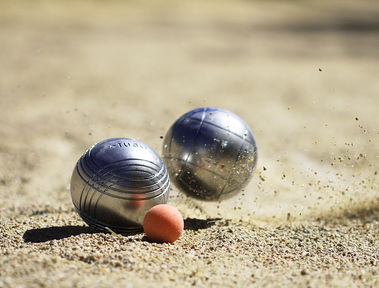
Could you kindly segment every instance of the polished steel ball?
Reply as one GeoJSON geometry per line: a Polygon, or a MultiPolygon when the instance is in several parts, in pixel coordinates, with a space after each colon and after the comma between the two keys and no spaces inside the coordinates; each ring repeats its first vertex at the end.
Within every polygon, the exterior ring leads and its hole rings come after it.
{"type": "Polygon", "coordinates": [[[116,232],[126,232],[140,229],[146,212],[152,207],[158,204],[167,203],[170,183],[169,176],[162,159],[148,146],[138,141],[128,138],[112,138],[100,142],[94,145],[85,152],[78,161],[74,169],[71,180],[71,194],[73,203],[79,214],[88,225],[103,229],[107,227],[116,232]]]}
{"type": "Polygon", "coordinates": [[[188,195],[202,200],[221,200],[233,196],[247,184],[251,178],[257,162],[257,146],[251,130],[243,120],[233,113],[225,109],[206,107],[192,110],[180,117],[171,127],[165,137],[163,147],[163,158],[169,171],[171,179],[178,187],[188,195]]]}

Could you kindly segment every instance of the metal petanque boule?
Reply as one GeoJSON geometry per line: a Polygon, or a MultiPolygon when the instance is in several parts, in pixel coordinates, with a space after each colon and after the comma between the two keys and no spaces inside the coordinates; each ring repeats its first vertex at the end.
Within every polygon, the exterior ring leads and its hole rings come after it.
{"type": "Polygon", "coordinates": [[[71,194],[73,203],[80,216],[88,224],[104,230],[108,228],[119,233],[142,229],[142,225],[145,214],[153,206],[167,202],[169,193],[170,182],[168,173],[162,160],[149,146],[136,140],[128,138],[112,138],[100,142],[94,145],[85,152],[78,161],[74,169],[71,180],[71,194]]]}
{"type": "Polygon", "coordinates": [[[171,178],[178,188],[190,196],[203,200],[221,200],[231,197],[247,185],[253,174],[257,161],[257,146],[251,130],[245,122],[235,114],[227,110],[213,107],[205,107],[192,110],[183,115],[171,126],[164,139],[162,154],[171,178]]]}

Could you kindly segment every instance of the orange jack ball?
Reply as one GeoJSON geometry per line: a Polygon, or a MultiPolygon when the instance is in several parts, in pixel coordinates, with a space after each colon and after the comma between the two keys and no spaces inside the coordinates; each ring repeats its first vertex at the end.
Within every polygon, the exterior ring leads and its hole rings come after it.
{"type": "Polygon", "coordinates": [[[143,224],[145,235],[151,240],[157,242],[169,242],[171,243],[177,240],[183,232],[184,224],[183,218],[179,211],[175,207],[165,204],[160,204],[153,207],[146,213],[143,224]]]}

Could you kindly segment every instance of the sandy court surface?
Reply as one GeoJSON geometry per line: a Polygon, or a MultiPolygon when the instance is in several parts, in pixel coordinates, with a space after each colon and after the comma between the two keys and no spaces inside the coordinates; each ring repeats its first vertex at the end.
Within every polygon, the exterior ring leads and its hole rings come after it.
{"type": "Polygon", "coordinates": [[[95,1],[0,1],[0,197],[0,287],[178,287],[183,286],[236,287],[378,287],[379,209],[378,175],[379,39],[379,3],[372,1],[245,1],[178,2],[95,1]],[[186,198],[173,185],[169,202],[177,206],[186,220],[184,235],[174,244],[158,244],[147,242],[142,233],[119,237],[94,231],[87,227],[74,211],[69,190],[70,177],[76,161],[89,146],[103,139],[113,137],[132,137],[147,144],[160,153],[164,135],[175,119],[189,110],[201,106],[218,106],[231,110],[243,118],[251,127],[258,143],[259,155],[257,170],[250,184],[236,197],[220,203],[205,203],[186,198]]]}

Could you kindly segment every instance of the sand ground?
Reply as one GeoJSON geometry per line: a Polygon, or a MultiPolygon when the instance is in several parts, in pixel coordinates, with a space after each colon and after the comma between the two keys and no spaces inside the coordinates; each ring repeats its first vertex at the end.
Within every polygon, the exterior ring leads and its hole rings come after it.
{"type": "Polygon", "coordinates": [[[0,1],[0,243],[0,287],[362,287],[379,287],[379,194],[378,190],[379,26],[379,3],[375,1],[209,1],[158,1],[153,3],[136,1],[0,1]],[[169,202],[177,206],[186,220],[184,234],[175,244],[159,244],[147,242],[142,233],[120,237],[95,231],[85,226],[73,209],[69,189],[70,177],[75,163],[86,148],[103,139],[113,137],[132,137],[146,143],[161,153],[162,137],[175,119],[187,111],[200,106],[217,106],[232,110],[250,124],[258,143],[259,159],[256,173],[247,188],[234,198],[220,203],[204,203],[186,198],[173,185],[169,202]]]}

